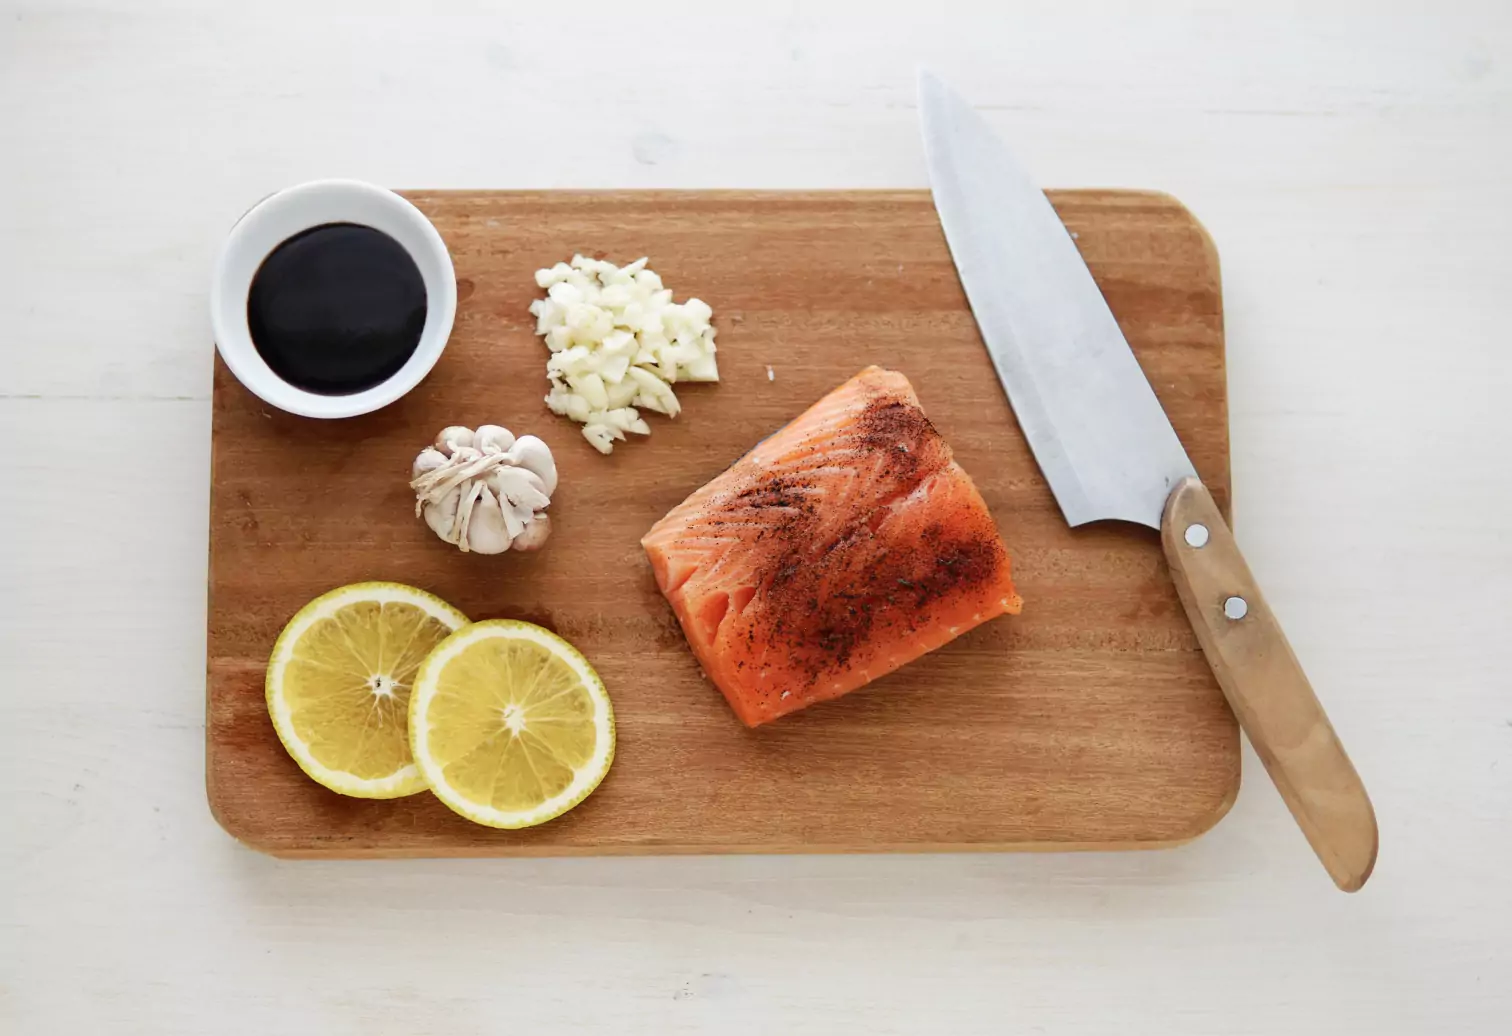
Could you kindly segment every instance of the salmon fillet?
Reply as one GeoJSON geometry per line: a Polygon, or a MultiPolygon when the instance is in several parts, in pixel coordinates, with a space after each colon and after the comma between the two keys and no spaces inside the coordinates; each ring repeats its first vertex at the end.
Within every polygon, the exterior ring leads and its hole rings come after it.
{"type": "Polygon", "coordinates": [[[871,366],[838,388],[670,511],[641,539],[660,588],[670,603],[700,664],[744,723],[753,727],[820,701],[839,697],[906,664],[983,622],[1022,607],[1011,581],[1009,557],[980,493],[923,411],[909,381],[900,373],[871,366]]]}

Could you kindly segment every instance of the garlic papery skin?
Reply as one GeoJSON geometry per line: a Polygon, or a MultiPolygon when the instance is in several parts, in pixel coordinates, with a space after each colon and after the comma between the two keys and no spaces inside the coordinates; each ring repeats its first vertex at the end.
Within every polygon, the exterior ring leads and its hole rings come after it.
{"type": "Polygon", "coordinates": [[[410,485],[416,495],[416,513],[439,538],[466,553],[496,554],[511,550],[539,550],[549,536],[550,524],[546,511],[558,480],[554,459],[548,446],[534,435],[517,438],[507,429],[496,425],[484,425],[475,430],[462,426],[450,426],[437,435],[434,445],[422,449],[412,464],[410,485]]]}

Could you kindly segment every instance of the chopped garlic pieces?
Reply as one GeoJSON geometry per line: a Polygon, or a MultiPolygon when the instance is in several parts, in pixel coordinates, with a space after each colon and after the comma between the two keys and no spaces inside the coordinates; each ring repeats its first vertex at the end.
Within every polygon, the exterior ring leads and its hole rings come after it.
{"type": "Polygon", "coordinates": [[[643,257],[623,267],[579,255],[536,272],[535,283],[547,293],[529,306],[537,321],[536,330],[551,351],[546,370],[552,387],[544,400],[551,411],[583,425],[583,436],[605,455],[629,433],[648,435],[650,428],[636,407],[675,417],[682,408],[671,386],[678,382],[715,382],[719,381],[711,307],[695,297],[679,305],[643,257]]]}

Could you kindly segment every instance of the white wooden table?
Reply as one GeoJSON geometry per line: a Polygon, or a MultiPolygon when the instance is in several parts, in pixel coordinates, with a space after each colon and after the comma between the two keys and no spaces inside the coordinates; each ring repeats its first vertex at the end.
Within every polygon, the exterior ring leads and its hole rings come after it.
{"type": "Polygon", "coordinates": [[[1504,3],[1320,3],[1238,14],[1177,4],[1043,4],[985,18],[951,2],[745,5],[747,17],[715,16],[713,4],[541,3],[490,16],[485,3],[351,4],[347,15],[316,2],[35,4],[0,1],[0,515],[0,1030],[9,1033],[892,1033],[1496,1033],[1512,1016],[1512,409],[1512,309],[1512,9],[1504,3]],[[1189,848],[1146,854],[283,863],[246,851],[219,831],[204,805],[202,747],[210,344],[205,302],[212,256],[231,221],[265,192],[307,178],[345,174],[396,186],[923,186],[912,73],[922,60],[982,105],[1046,184],[1161,187],[1184,199],[1213,232],[1225,267],[1237,532],[1374,796],[1383,837],[1376,877],[1354,898],[1334,892],[1247,748],[1245,787],[1231,816],[1189,848]]]}

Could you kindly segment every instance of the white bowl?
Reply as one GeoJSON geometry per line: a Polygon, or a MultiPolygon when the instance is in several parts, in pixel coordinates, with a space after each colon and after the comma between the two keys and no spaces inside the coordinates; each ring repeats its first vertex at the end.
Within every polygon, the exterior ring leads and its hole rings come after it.
{"type": "Polygon", "coordinates": [[[342,418],[367,413],[394,402],[423,380],[440,358],[453,327],[457,300],[454,267],[444,242],[435,227],[413,204],[390,190],[355,180],[320,180],[286,188],[260,201],[235,224],[217,261],[211,288],[211,319],[217,348],[226,364],[241,383],[267,403],[291,413],[313,418],[342,418]],[[256,351],[248,325],[247,304],[251,281],[267,256],[284,241],[310,228],[331,223],[353,223],[377,229],[397,241],[414,260],[422,276],[427,298],[427,312],[419,343],[403,367],[384,382],[359,392],[341,395],[318,394],[292,385],[277,375],[256,351]]]}

